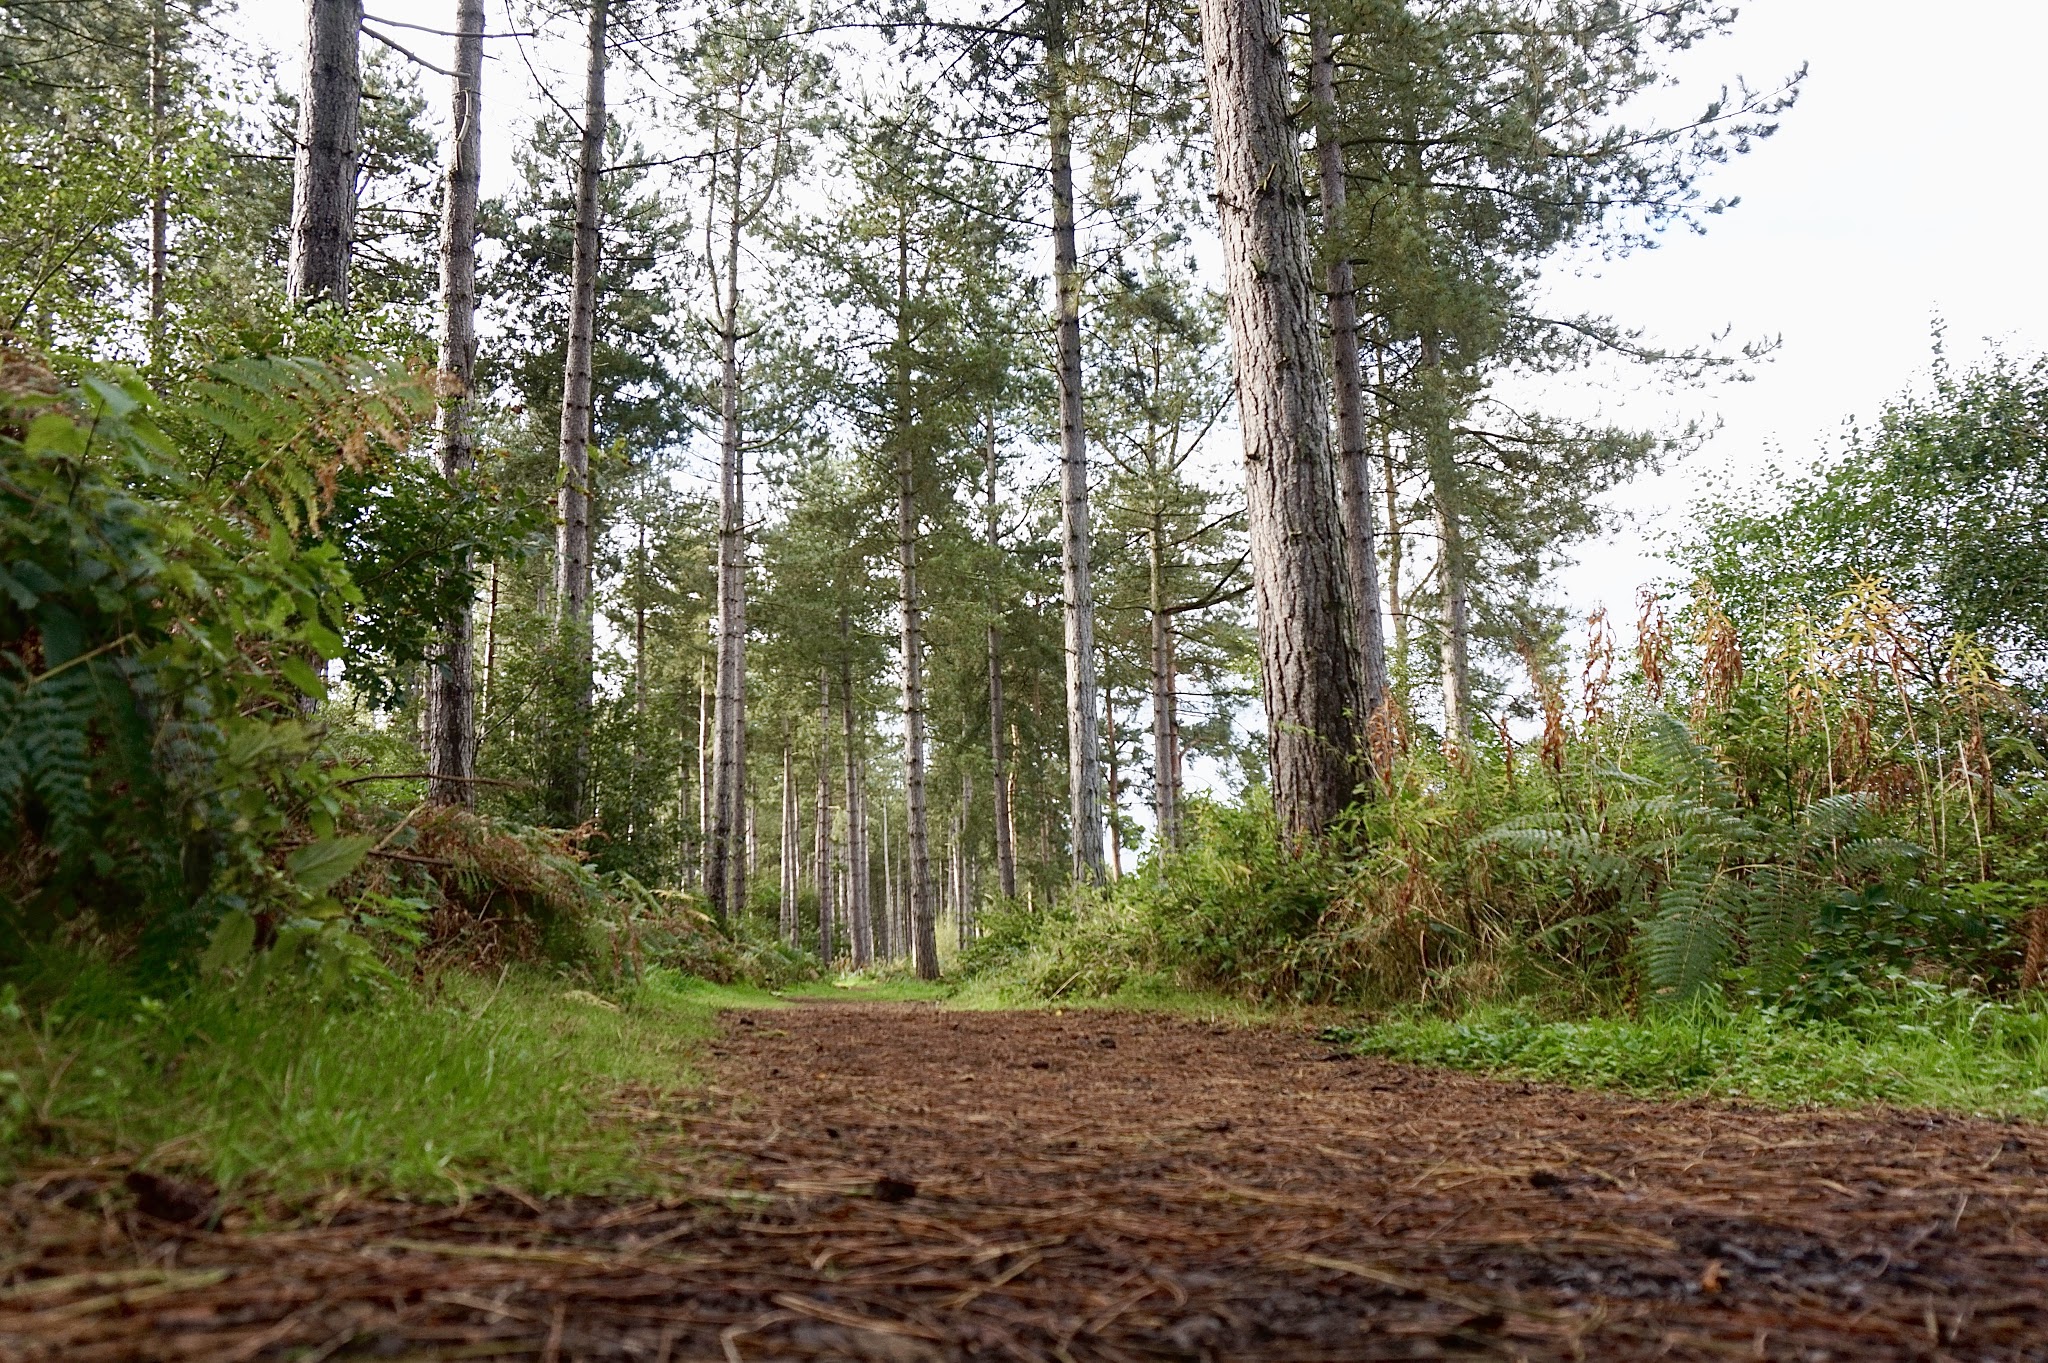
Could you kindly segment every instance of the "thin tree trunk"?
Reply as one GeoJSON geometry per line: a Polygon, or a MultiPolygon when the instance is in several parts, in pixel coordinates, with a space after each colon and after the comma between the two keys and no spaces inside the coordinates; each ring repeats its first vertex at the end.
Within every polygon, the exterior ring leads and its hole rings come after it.
{"type": "Polygon", "coordinates": [[[718,655],[711,846],[707,885],[713,916],[719,923],[744,903],[744,876],[733,850],[744,770],[744,718],[746,606],[745,591],[744,453],[741,428],[738,301],[744,164],[739,117],[734,117],[731,177],[720,308],[721,486],[718,556],[718,655]]]}
{"type": "Polygon", "coordinates": [[[1090,569],[1091,537],[1079,311],[1081,289],[1072,165],[1067,0],[1047,0],[1045,54],[1056,305],[1056,367],[1059,389],[1061,466],[1062,568],[1073,874],[1077,880],[1100,882],[1104,869],[1094,612],[1090,569]]]}
{"type": "Polygon", "coordinates": [[[890,924],[888,947],[883,952],[885,959],[897,959],[905,948],[901,944],[907,943],[907,935],[898,930],[899,918],[896,905],[897,895],[889,823],[889,803],[885,799],[882,804],[882,858],[884,877],[884,916],[890,924]]]}
{"type": "Polygon", "coordinates": [[[1329,409],[1313,315],[1315,293],[1309,265],[1307,214],[1294,131],[1290,124],[1284,24],[1278,0],[1200,0],[1202,47],[1211,108],[1217,192],[1247,475],[1248,520],[1274,800],[1284,834],[1293,843],[1323,834],[1365,781],[1363,690],[1328,430],[1329,409]]]}
{"type": "Polygon", "coordinates": [[[1159,848],[1169,851],[1178,849],[1180,842],[1177,767],[1173,750],[1174,728],[1171,701],[1172,676],[1172,618],[1165,600],[1164,527],[1162,514],[1155,508],[1147,531],[1148,609],[1150,628],[1150,687],[1154,774],[1154,819],[1159,848]]]}
{"type": "Polygon", "coordinates": [[[1346,189],[1344,155],[1337,128],[1334,45],[1327,14],[1319,5],[1311,22],[1312,86],[1324,234],[1325,280],[1338,437],[1337,484],[1360,657],[1361,678],[1368,718],[1380,711],[1390,692],[1381,614],[1375,509],[1371,496],[1369,470],[1370,453],[1365,414],[1354,277],[1345,242],[1343,218],[1346,189]]]}
{"type": "MultiPolygon", "coordinates": [[[[470,415],[476,358],[476,244],[481,152],[481,82],[485,17],[482,0],[459,0],[452,98],[452,139],[444,189],[441,231],[441,331],[439,349],[438,465],[442,477],[452,483],[467,473],[473,462],[470,415]]],[[[428,798],[440,805],[469,806],[474,800],[475,737],[472,611],[468,595],[442,630],[429,673],[428,798]]]]}
{"type": "Polygon", "coordinates": [[[779,927],[782,940],[794,951],[799,944],[798,894],[796,842],[796,811],[792,745],[786,732],[782,749],[779,927]]]}
{"type": "Polygon", "coordinates": [[[710,727],[710,695],[707,687],[705,663],[700,658],[698,732],[696,745],[697,839],[698,854],[696,872],[699,884],[705,886],[708,898],[708,874],[710,850],[710,782],[709,775],[710,727]]]}
{"type": "Polygon", "coordinates": [[[905,903],[909,945],[918,977],[935,980],[939,972],[936,942],[936,910],[927,825],[922,613],[917,576],[919,531],[910,364],[912,342],[909,313],[909,227],[906,209],[899,206],[898,221],[894,375],[894,437],[896,448],[899,603],[902,660],[906,802],[906,852],[905,903]]]}
{"type": "Polygon", "coordinates": [[[348,271],[357,201],[356,183],[361,139],[360,33],[363,11],[361,0],[306,0],[307,38],[300,101],[287,288],[291,302],[304,307],[323,300],[345,309],[348,304],[348,271]]]}
{"type": "Polygon", "coordinates": [[[569,322],[561,416],[555,611],[559,637],[573,693],[574,731],[567,770],[560,774],[554,797],[559,815],[576,824],[585,817],[590,718],[594,703],[593,640],[590,601],[592,578],[590,446],[592,439],[592,369],[600,248],[600,190],[606,127],[607,0],[592,0],[589,22],[585,97],[578,164],[569,322]]]}
{"type": "Polygon", "coordinates": [[[1116,729],[1113,710],[1113,695],[1106,687],[1103,694],[1104,706],[1104,744],[1107,786],[1106,832],[1110,861],[1111,881],[1120,881],[1122,877],[1120,824],[1121,818],[1119,770],[1116,729]]]}
{"type": "MultiPolygon", "coordinates": [[[[1393,653],[1389,671],[1389,683],[1398,693],[1397,698],[1404,710],[1408,707],[1407,684],[1408,669],[1409,625],[1402,597],[1402,578],[1405,542],[1400,518],[1397,475],[1392,442],[1392,425],[1383,401],[1381,405],[1380,444],[1383,495],[1385,500],[1388,554],[1386,593],[1389,616],[1394,626],[1393,653]]],[[[1385,390],[1384,351],[1375,343],[1376,378],[1381,393],[1385,390]]]]}
{"type": "Polygon", "coordinates": [[[843,607],[839,621],[841,642],[840,679],[843,749],[844,805],[846,812],[845,859],[847,892],[843,899],[848,920],[849,946],[854,970],[868,970],[874,959],[874,930],[868,892],[865,823],[860,787],[860,757],[850,655],[850,624],[843,607]]]}
{"type": "Polygon", "coordinates": [[[999,540],[996,428],[992,413],[988,423],[985,456],[986,475],[985,528],[991,566],[987,652],[990,736],[994,801],[994,832],[1000,892],[1007,901],[1016,897],[1016,864],[1007,770],[1002,663],[1002,635],[996,587],[1001,550],[999,540]]]}
{"type": "Polygon", "coordinates": [[[1446,746],[1455,751],[1468,750],[1471,740],[1469,638],[1469,556],[1466,549],[1446,385],[1439,346],[1433,337],[1424,337],[1420,349],[1424,398],[1420,403],[1426,466],[1431,483],[1431,497],[1439,535],[1440,663],[1446,746]]]}
{"type": "Polygon", "coordinates": [[[821,668],[819,676],[819,724],[815,827],[816,883],[819,927],[818,952],[821,965],[829,971],[835,959],[837,928],[834,894],[835,834],[832,806],[830,737],[832,727],[830,674],[821,668]]]}
{"type": "Polygon", "coordinates": [[[148,362],[152,375],[160,376],[165,359],[165,322],[167,306],[169,191],[166,169],[167,155],[170,33],[165,0],[152,0],[148,60],[150,215],[148,362]]]}

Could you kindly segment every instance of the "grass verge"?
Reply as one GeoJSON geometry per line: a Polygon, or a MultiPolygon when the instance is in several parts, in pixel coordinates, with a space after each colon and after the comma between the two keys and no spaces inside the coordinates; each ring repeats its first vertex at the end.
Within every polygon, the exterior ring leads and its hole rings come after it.
{"type": "Polygon", "coordinates": [[[1360,1051],[1410,1061],[1646,1094],[1705,1094],[1782,1106],[1883,1104],[2048,1119],[2048,1014],[1917,981],[1841,1020],[1807,1022],[1765,1008],[1733,1013],[1703,1009],[1671,1016],[1553,1021],[1513,1007],[1480,1008],[1452,1018],[1406,1015],[1332,1033],[1360,1051]]]}
{"type": "Polygon", "coordinates": [[[104,963],[82,957],[43,963],[8,994],[0,1029],[0,1157],[10,1167],[104,1157],[205,1175],[229,1189],[251,1182],[291,1197],[342,1186],[424,1198],[451,1198],[499,1183],[537,1194],[609,1192],[647,1186],[654,1177],[640,1156],[651,1132],[620,1109],[647,1110],[646,1093],[674,1093],[693,1084],[692,1063],[721,1008],[775,1006],[765,991],[709,985],[663,972],[605,999],[535,972],[493,980],[453,974],[345,1007],[270,991],[198,987],[171,999],[147,998],[104,963]]]}

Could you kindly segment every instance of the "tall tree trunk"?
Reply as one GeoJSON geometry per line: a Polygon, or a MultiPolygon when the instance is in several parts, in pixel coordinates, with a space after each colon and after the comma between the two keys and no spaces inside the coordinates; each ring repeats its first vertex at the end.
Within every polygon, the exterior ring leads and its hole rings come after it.
{"type": "Polygon", "coordinates": [[[148,52],[148,91],[150,195],[150,221],[148,342],[148,363],[153,376],[160,376],[165,359],[165,324],[167,305],[169,190],[166,168],[168,153],[168,116],[171,31],[164,0],[152,0],[148,52]]]}
{"type": "Polygon", "coordinates": [[[1172,616],[1165,599],[1164,528],[1163,515],[1155,509],[1147,534],[1148,582],[1148,609],[1150,628],[1150,685],[1154,773],[1154,819],[1159,848],[1176,851],[1180,845],[1178,764],[1172,696],[1172,616]]]}
{"type": "MultiPolygon", "coordinates": [[[[1380,451],[1383,493],[1386,512],[1388,556],[1386,589],[1388,614],[1393,624],[1393,655],[1389,671],[1389,681],[1403,710],[1408,709],[1409,623],[1402,596],[1402,578],[1405,544],[1399,509],[1397,471],[1394,458],[1392,420],[1382,400],[1380,419],[1380,451]]],[[[1385,390],[1384,351],[1375,343],[1376,380],[1381,393],[1385,390]]]]}
{"type": "Polygon", "coordinates": [[[600,190],[606,127],[607,0],[592,0],[589,21],[585,96],[578,165],[568,333],[561,416],[555,602],[558,635],[572,693],[574,734],[554,797],[559,817],[576,824],[585,818],[590,719],[594,702],[591,540],[592,369],[600,250],[600,190]]]}
{"type": "Polygon", "coordinates": [[[899,593],[903,687],[906,806],[906,850],[905,903],[909,945],[917,975],[926,980],[937,978],[936,911],[927,822],[922,613],[916,569],[919,534],[910,360],[912,347],[910,324],[909,229],[907,210],[899,205],[898,215],[893,414],[896,450],[899,593]]]}
{"type": "Polygon", "coordinates": [[[1005,744],[1005,731],[1000,604],[996,591],[1001,550],[999,540],[996,425],[992,413],[988,423],[985,453],[986,490],[985,499],[985,531],[991,566],[987,652],[990,738],[994,800],[994,835],[1000,892],[1006,900],[1016,897],[1016,867],[1005,744]]]}
{"type": "Polygon", "coordinates": [[[695,871],[699,884],[705,887],[708,898],[708,876],[710,852],[710,695],[707,685],[705,664],[700,657],[698,730],[696,747],[697,839],[698,856],[695,871]]]}
{"type": "MultiPolygon", "coordinates": [[[[470,421],[476,357],[476,245],[481,153],[481,81],[485,16],[482,0],[458,0],[451,148],[446,174],[440,240],[441,288],[441,331],[439,349],[438,465],[442,477],[452,483],[467,473],[473,461],[470,421]]],[[[475,746],[472,609],[466,596],[453,618],[444,623],[429,673],[427,760],[430,773],[429,797],[435,804],[463,806],[473,804],[475,746]]]]}
{"type": "Polygon", "coordinates": [[[1091,536],[1079,311],[1082,280],[1079,268],[1071,146],[1070,43],[1067,27],[1067,0],[1047,0],[1045,54],[1056,305],[1056,370],[1058,379],[1061,461],[1062,567],[1073,873],[1078,881],[1100,882],[1104,868],[1094,611],[1090,570],[1091,536]]]}
{"type": "Polygon", "coordinates": [[[1470,561],[1465,539],[1447,386],[1439,345],[1434,337],[1424,336],[1420,349],[1423,396],[1420,406],[1425,457],[1440,545],[1438,563],[1440,611],[1439,651],[1444,713],[1444,743],[1453,751],[1469,750],[1471,739],[1469,640],[1470,561]]]}
{"type": "Polygon", "coordinates": [[[1384,706],[1390,690],[1380,598],[1375,507],[1371,495],[1369,470],[1370,450],[1365,413],[1354,276],[1344,237],[1345,163],[1337,126],[1334,44],[1327,14],[1319,3],[1311,22],[1312,86],[1324,234],[1325,280],[1338,437],[1337,483],[1351,593],[1355,608],[1361,679],[1368,717],[1384,706]]]}
{"type": "Polygon", "coordinates": [[[837,860],[832,806],[830,741],[832,725],[830,674],[821,668],[819,676],[819,723],[815,826],[816,884],[819,928],[818,951],[821,966],[829,971],[833,966],[838,928],[834,892],[834,867],[837,860]]]}
{"type": "Polygon", "coordinates": [[[850,655],[850,622],[842,607],[839,624],[842,649],[839,669],[842,719],[844,799],[846,813],[845,860],[847,885],[844,899],[853,969],[862,971],[872,966],[874,955],[874,933],[867,872],[867,839],[861,789],[860,735],[857,726],[850,655]]]}
{"type": "Polygon", "coordinates": [[[1104,727],[1107,805],[1106,810],[1106,833],[1110,862],[1111,881],[1120,881],[1122,877],[1121,852],[1121,817],[1118,743],[1113,708],[1113,694],[1105,687],[1104,694],[1104,727]]]}
{"type": "Polygon", "coordinates": [[[362,0],[306,0],[307,34],[300,100],[287,286],[290,299],[301,307],[323,300],[345,309],[348,303],[348,271],[357,201],[356,181],[360,151],[361,117],[360,32],[363,14],[362,0]]]}
{"type": "Polygon", "coordinates": [[[797,948],[800,939],[797,903],[798,896],[797,863],[797,816],[792,747],[789,735],[785,732],[782,750],[779,925],[781,939],[793,950],[797,948]]]}
{"type": "Polygon", "coordinates": [[[889,922],[888,943],[883,953],[885,959],[898,959],[907,949],[907,935],[900,931],[895,877],[889,821],[889,803],[885,799],[882,804],[882,858],[884,881],[883,917],[889,922]]]}
{"type": "Polygon", "coordinates": [[[1305,199],[1289,104],[1284,25],[1278,0],[1200,0],[1202,47],[1211,108],[1217,191],[1247,477],[1248,520],[1274,799],[1285,837],[1296,842],[1322,834],[1353,797],[1367,775],[1363,739],[1364,697],[1328,431],[1328,405],[1314,324],[1305,199]]]}
{"type": "Polygon", "coordinates": [[[744,905],[744,871],[735,851],[745,767],[745,637],[747,626],[745,587],[744,454],[741,425],[738,307],[744,184],[743,129],[734,117],[729,207],[723,266],[723,296],[720,302],[721,486],[718,552],[718,654],[711,843],[706,887],[714,918],[721,923],[744,905]]]}

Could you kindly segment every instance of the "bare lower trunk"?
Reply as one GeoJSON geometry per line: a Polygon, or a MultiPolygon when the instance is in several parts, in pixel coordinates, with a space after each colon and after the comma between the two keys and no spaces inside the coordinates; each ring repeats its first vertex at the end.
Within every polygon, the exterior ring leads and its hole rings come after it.
{"type": "Polygon", "coordinates": [[[897,959],[906,948],[902,944],[907,943],[907,935],[899,931],[896,885],[889,821],[889,803],[885,800],[882,805],[882,838],[881,857],[883,866],[884,886],[883,918],[889,923],[888,941],[882,952],[884,959],[897,959]]]}
{"type": "MultiPolygon", "coordinates": [[[[1002,664],[1002,634],[999,622],[1000,603],[991,590],[987,639],[990,738],[994,803],[994,835],[1000,893],[1006,900],[1016,898],[1016,866],[1007,771],[1002,664]]],[[[987,432],[985,525],[987,545],[990,551],[991,581],[995,581],[1000,552],[997,496],[996,428],[992,416],[987,432]]]]}
{"type": "Polygon", "coordinates": [[[798,911],[797,814],[792,745],[785,733],[782,752],[779,925],[781,939],[793,950],[797,948],[800,940],[798,911]]]}
{"type": "MultiPolygon", "coordinates": [[[[483,58],[484,13],[482,0],[461,0],[458,4],[451,147],[444,192],[441,231],[441,332],[439,350],[438,465],[442,477],[452,482],[466,474],[473,461],[470,421],[476,357],[476,242],[481,153],[480,87],[483,58]]],[[[473,804],[475,751],[472,611],[466,596],[453,618],[444,624],[429,673],[427,760],[430,774],[429,798],[439,805],[473,804]]]]}
{"type": "Polygon", "coordinates": [[[168,151],[169,55],[171,35],[165,0],[152,0],[148,58],[150,210],[148,361],[152,374],[160,376],[165,357],[164,329],[167,305],[169,194],[166,166],[168,151]]]}
{"type": "Polygon", "coordinates": [[[1172,616],[1165,602],[1163,517],[1156,513],[1147,535],[1151,671],[1150,684],[1154,773],[1154,819],[1159,848],[1177,850],[1180,844],[1180,801],[1177,723],[1173,707],[1172,616]]]}
{"type": "Polygon", "coordinates": [[[834,868],[837,861],[836,834],[832,805],[830,735],[832,726],[830,675],[821,669],[819,681],[819,726],[814,847],[818,912],[818,953],[821,966],[829,970],[834,962],[839,931],[835,900],[834,868]]]}
{"type": "Polygon", "coordinates": [[[718,572],[718,659],[714,741],[711,845],[707,873],[707,892],[713,916],[720,923],[744,904],[744,867],[733,844],[738,836],[745,765],[745,638],[746,634],[744,484],[744,459],[739,404],[740,396],[738,290],[742,220],[743,160],[735,125],[720,322],[722,424],[718,572]]]}
{"type": "Polygon", "coordinates": [[[1471,737],[1469,642],[1470,562],[1465,540],[1447,386],[1439,346],[1433,337],[1424,337],[1420,350],[1422,400],[1419,404],[1426,467],[1439,540],[1438,572],[1440,608],[1439,652],[1444,714],[1444,743],[1455,752],[1469,748],[1471,737]]]}
{"type": "Polygon", "coordinates": [[[1202,50],[1211,104],[1218,202],[1247,475],[1248,521],[1274,800],[1285,836],[1296,842],[1321,835],[1355,795],[1367,775],[1363,745],[1364,697],[1328,431],[1328,405],[1315,326],[1305,199],[1290,111],[1284,25],[1278,0],[1201,0],[1202,50]]]}
{"type": "Polygon", "coordinates": [[[593,687],[590,448],[592,437],[592,368],[600,248],[600,189],[604,150],[608,0],[593,0],[589,23],[585,97],[578,164],[569,323],[561,415],[555,610],[563,656],[572,693],[574,735],[554,798],[560,815],[575,824],[585,817],[589,722],[594,700],[593,687]]]}
{"type": "Polygon", "coordinates": [[[700,659],[698,725],[696,752],[696,782],[697,864],[695,872],[699,885],[708,886],[708,867],[710,851],[710,698],[704,664],[700,659]]]}
{"type": "Polygon", "coordinates": [[[1361,679],[1368,717],[1384,706],[1390,689],[1381,614],[1375,507],[1370,493],[1369,454],[1353,269],[1346,251],[1343,218],[1346,188],[1344,158],[1336,124],[1334,45],[1327,16],[1318,11],[1312,23],[1312,93],[1324,230],[1325,282],[1330,333],[1330,355],[1338,431],[1337,486],[1345,539],[1345,556],[1355,610],[1361,679]]]}
{"type": "Polygon", "coordinates": [[[1079,313],[1081,288],[1072,165],[1066,0],[1048,0],[1045,67],[1046,71],[1056,306],[1056,367],[1059,389],[1061,466],[1062,566],[1073,876],[1080,881],[1101,881],[1104,870],[1097,684],[1090,554],[1091,536],[1079,313]]]}
{"type": "Polygon", "coordinates": [[[1120,822],[1121,816],[1118,744],[1114,714],[1113,694],[1104,691],[1104,744],[1106,775],[1106,837],[1109,854],[1111,880],[1116,881],[1122,879],[1120,822]]]}
{"type": "Polygon", "coordinates": [[[861,757],[852,684],[852,667],[846,649],[850,648],[850,626],[843,611],[840,618],[842,649],[840,668],[843,752],[844,804],[846,812],[845,859],[847,885],[844,899],[851,959],[854,970],[866,970],[874,959],[874,934],[867,874],[867,839],[861,795],[861,757]]]}
{"type": "Polygon", "coordinates": [[[307,34],[300,100],[287,289],[291,300],[302,307],[323,300],[345,309],[348,303],[348,271],[357,201],[357,179],[361,131],[360,31],[363,12],[362,0],[306,0],[307,34]]]}

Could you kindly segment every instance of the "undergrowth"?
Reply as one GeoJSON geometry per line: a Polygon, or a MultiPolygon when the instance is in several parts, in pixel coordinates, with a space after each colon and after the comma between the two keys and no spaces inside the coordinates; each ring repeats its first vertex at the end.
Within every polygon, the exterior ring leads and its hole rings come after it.
{"type": "Polygon", "coordinates": [[[451,972],[346,1004],[282,989],[210,984],[152,998],[116,968],[92,957],[46,952],[0,991],[0,1158],[14,1168],[109,1160],[302,1197],[340,1186],[433,1199],[454,1198],[500,1183],[538,1194],[615,1192],[647,1185],[660,1138],[615,1100],[688,1089],[696,1052],[722,1006],[774,1006],[774,997],[756,988],[711,985],[658,969],[603,996],[533,969],[513,967],[494,977],[451,972]]]}
{"type": "Polygon", "coordinates": [[[1892,989],[1835,1018],[1816,1020],[1765,1007],[1735,1011],[1706,1004],[1685,1012],[1569,1020],[1546,1019],[1527,1007],[1481,1007],[1450,1018],[1409,1013],[1355,1029],[1333,1029],[1324,1035],[1360,1051],[1415,1062],[1654,1095],[1703,1094],[1780,1106],[1889,1104],[2048,1119],[2048,1014],[1923,981],[1899,980],[1892,989]]]}

